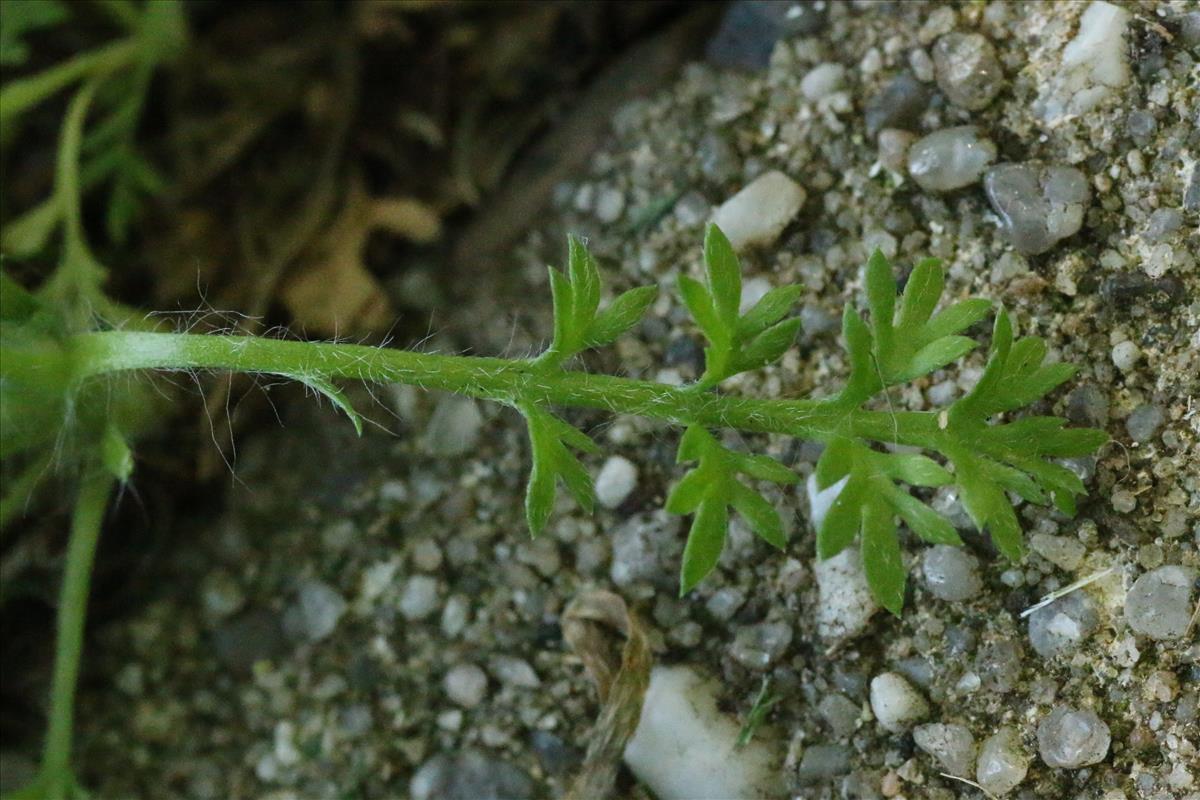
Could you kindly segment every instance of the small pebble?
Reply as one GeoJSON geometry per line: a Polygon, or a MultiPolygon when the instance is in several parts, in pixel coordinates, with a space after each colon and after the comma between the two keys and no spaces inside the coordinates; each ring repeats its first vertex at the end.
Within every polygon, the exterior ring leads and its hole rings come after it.
{"type": "Polygon", "coordinates": [[[1079,567],[1086,552],[1086,547],[1077,539],[1038,533],[1030,537],[1031,548],[1040,555],[1063,570],[1074,571],[1079,567]]]}
{"type": "Polygon", "coordinates": [[[934,545],[924,552],[922,565],[926,584],[932,594],[940,599],[950,601],[963,601],[973,597],[982,589],[982,582],[978,574],[978,560],[961,547],[946,545],[934,545]]]}
{"type": "Polygon", "coordinates": [[[925,191],[946,192],[965,187],[976,182],[997,156],[996,146],[991,140],[981,137],[978,127],[968,125],[939,130],[918,140],[911,145],[907,157],[909,174],[925,191]]]}
{"type": "Polygon", "coordinates": [[[1193,611],[1191,597],[1194,584],[1197,578],[1197,570],[1177,565],[1166,565],[1143,574],[1133,583],[1126,596],[1124,610],[1126,621],[1136,633],[1158,640],[1173,640],[1182,638],[1187,632],[1193,611]]]}
{"type": "Polygon", "coordinates": [[[819,601],[817,613],[818,630],[823,639],[847,639],[858,635],[867,627],[870,617],[880,608],[870,591],[862,566],[860,551],[857,547],[850,547],[832,558],[817,562],[815,569],[819,601]]]}
{"type": "Polygon", "coordinates": [[[1004,76],[993,45],[981,34],[952,32],[939,38],[933,49],[933,58],[938,86],[952,103],[962,108],[973,111],[981,110],[989,105],[1003,87],[1004,76]]]}
{"type": "Polygon", "coordinates": [[[1149,404],[1143,404],[1135,409],[1126,420],[1126,429],[1133,442],[1146,443],[1157,433],[1165,421],[1165,412],[1160,406],[1149,404]]]}
{"type": "Polygon", "coordinates": [[[1101,762],[1107,754],[1111,740],[1108,725],[1091,710],[1057,706],[1039,723],[1037,733],[1039,752],[1043,761],[1050,767],[1073,769],[1101,762]]]}
{"type": "Polygon", "coordinates": [[[541,685],[541,681],[531,665],[523,659],[517,657],[504,655],[498,655],[491,658],[488,663],[488,668],[492,675],[503,684],[520,688],[536,688],[541,685]]]}
{"type": "Polygon", "coordinates": [[[870,685],[870,706],[877,720],[884,729],[892,733],[902,733],[929,713],[929,704],[909,683],[904,677],[892,672],[885,672],[873,678],[870,685]]]}
{"type": "Polygon", "coordinates": [[[398,606],[401,613],[407,620],[414,621],[423,619],[434,613],[438,607],[438,585],[436,579],[422,574],[408,579],[401,592],[398,606]]]}
{"type": "Polygon", "coordinates": [[[938,760],[946,773],[960,777],[970,776],[975,765],[976,747],[974,738],[969,729],[962,725],[956,724],[932,723],[918,726],[913,729],[913,740],[918,747],[938,760]]]}
{"type": "Polygon", "coordinates": [[[1099,627],[1099,618],[1095,605],[1085,592],[1077,591],[1060,598],[1032,613],[1029,618],[1028,636],[1035,651],[1044,658],[1050,658],[1075,649],[1099,627]]]}
{"type": "Polygon", "coordinates": [[[765,670],[778,661],[792,641],[793,635],[792,626],[782,622],[767,622],[739,628],[730,649],[730,654],[734,660],[748,669],[757,670],[765,670]]]}
{"type": "Polygon", "coordinates": [[[930,90],[910,73],[902,73],[892,80],[884,90],[867,102],[864,114],[867,135],[872,138],[880,131],[886,128],[897,128],[910,129],[915,128],[930,99],[930,90]]]}
{"type": "Polygon", "coordinates": [[[894,172],[901,173],[907,166],[909,149],[917,137],[909,131],[893,128],[887,128],[879,132],[877,140],[878,157],[882,165],[894,172]]]}
{"type": "Polygon", "coordinates": [[[760,176],[716,209],[712,220],[725,234],[736,251],[753,246],[768,246],[774,243],[787,225],[796,217],[807,198],[802,187],[782,172],[770,171],[760,176]]]}
{"type": "Polygon", "coordinates": [[[620,219],[625,207],[625,197],[619,190],[610,187],[601,191],[595,200],[595,214],[600,221],[606,223],[612,223],[620,219]]]}
{"type": "Polygon", "coordinates": [[[859,705],[840,693],[827,694],[819,703],[817,709],[819,714],[829,727],[834,738],[845,739],[852,735],[856,729],[862,711],[859,705]]]}
{"type": "Polygon", "coordinates": [[[845,67],[837,63],[823,63],[809,71],[801,81],[800,87],[801,91],[808,100],[815,102],[839,90],[844,86],[846,72],[845,67]]]}
{"type": "Polygon", "coordinates": [[[284,613],[283,623],[285,631],[297,638],[301,638],[311,642],[318,642],[332,634],[347,608],[347,601],[334,589],[321,581],[308,581],[300,587],[296,600],[284,613]]]}
{"type": "Polygon", "coordinates": [[[1002,795],[1012,790],[1025,779],[1028,769],[1029,759],[1023,748],[1018,732],[1009,726],[998,730],[986,739],[981,746],[976,766],[975,778],[985,791],[994,796],[1002,795]]]}
{"type": "Polygon", "coordinates": [[[1083,173],[1074,167],[1031,162],[1001,164],[991,168],[984,177],[984,188],[991,205],[1002,220],[1001,230],[1016,250],[1027,255],[1040,254],[1050,249],[1061,240],[1074,234],[1081,228],[1090,198],[1090,189],[1083,173]]]}
{"type": "Polygon", "coordinates": [[[611,456],[604,464],[595,481],[596,500],[606,508],[614,509],[621,505],[637,486],[638,476],[637,467],[629,460],[621,456],[611,456]]]}
{"type": "Polygon", "coordinates": [[[850,772],[852,751],[844,745],[832,744],[817,744],[806,747],[797,770],[797,780],[805,786],[826,781],[850,772]]]}
{"type": "Polygon", "coordinates": [[[481,668],[473,664],[459,664],[450,669],[444,678],[443,685],[447,695],[451,701],[465,708],[472,708],[478,706],[483,700],[487,687],[487,676],[481,668]]]}
{"type": "Polygon", "coordinates": [[[1112,348],[1111,357],[1114,365],[1123,372],[1129,372],[1135,368],[1141,356],[1141,352],[1137,345],[1131,341],[1127,340],[1119,343],[1112,348]]]}

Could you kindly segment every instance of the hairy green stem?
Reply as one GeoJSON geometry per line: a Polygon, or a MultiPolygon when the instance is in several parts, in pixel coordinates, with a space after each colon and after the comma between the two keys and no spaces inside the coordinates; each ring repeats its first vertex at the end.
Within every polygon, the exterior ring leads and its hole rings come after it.
{"type": "Polygon", "coordinates": [[[245,336],[190,335],[115,331],[78,334],[70,340],[81,378],[127,370],[170,370],[215,369],[280,375],[301,380],[315,378],[405,383],[428,389],[443,390],[509,404],[525,403],[592,408],[674,422],[788,435],[822,442],[838,436],[859,436],[879,441],[930,447],[937,438],[936,416],[929,412],[886,412],[850,408],[833,400],[764,399],[734,396],[621,377],[547,368],[535,362],[478,357],[438,355],[347,344],[274,340],[245,336]]]}
{"type": "Polygon", "coordinates": [[[80,660],[82,654],[85,616],[93,563],[104,514],[115,479],[101,468],[93,466],[84,474],[74,511],[59,604],[57,622],[56,654],[50,700],[50,715],[41,768],[42,787],[51,795],[64,795],[73,784],[74,778],[70,768],[75,700],[80,660]]]}

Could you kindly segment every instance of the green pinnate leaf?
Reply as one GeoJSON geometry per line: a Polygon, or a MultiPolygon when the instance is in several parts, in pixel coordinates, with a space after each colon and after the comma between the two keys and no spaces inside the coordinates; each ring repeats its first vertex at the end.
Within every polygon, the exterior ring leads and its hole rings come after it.
{"type": "Polygon", "coordinates": [[[894,615],[899,616],[903,606],[906,578],[899,542],[891,508],[878,496],[862,506],[862,561],[867,582],[872,594],[879,603],[894,615]]]}
{"type": "Polygon", "coordinates": [[[694,516],[685,547],[682,560],[680,582],[680,597],[684,596],[715,569],[725,541],[728,525],[728,512],[726,504],[721,497],[701,502],[694,516]]]}
{"type": "Polygon", "coordinates": [[[883,253],[877,247],[868,260],[866,280],[868,303],[871,315],[873,333],[877,341],[884,345],[890,342],[895,313],[896,286],[891,267],[883,253]]]}
{"type": "Polygon", "coordinates": [[[681,296],[692,317],[709,340],[715,344],[727,345],[731,338],[718,315],[712,299],[707,288],[698,281],[682,273],[677,280],[681,296]]]}
{"type": "Polygon", "coordinates": [[[24,64],[29,57],[29,47],[23,40],[25,34],[44,28],[52,27],[66,20],[68,13],[64,4],[55,0],[5,0],[0,6],[3,21],[0,25],[0,65],[8,67],[24,64]]]}
{"type": "Polygon", "coordinates": [[[742,289],[739,263],[730,243],[719,227],[714,224],[709,224],[706,230],[704,246],[704,256],[708,280],[716,311],[726,329],[731,333],[736,329],[742,289]]]}
{"type": "Polygon", "coordinates": [[[585,345],[590,348],[609,344],[639,321],[657,297],[657,287],[646,286],[628,290],[620,295],[602,312],[596,316],[590,325],[585,340],[585,345]]]}
{"type": "Polygon", "coordinates": [[[833,557],[852,544],[859,530],[860,524],[860,510],[866,494],[866,481],[857,476],[849,475],[842,479],[845,482],[817,531],[817,549],[819,558],[824,559],[833,557]]]}
{"type": "Polygon", "coordinates": [[[781,320],[792,308],[803,293],[803,287],[796,285],[787,285],[770,289],[739,321],[737,331],[739,337],[744,340],[750,339],[781,320]]]}
{"type": "Polygon", "coordinates": [[[929,320],[941,296],[944,286],[944,276],[938,259],[928,258],[917,263],[909,277],[902,297],[897,329],[909,332],[918,330],[929,320]]]}
{"type": "Polygon", "coordinates": [[[794,342],[801,325],[801,319],[793,318],[778,323],[768,328],[748,343],[738,356],[735,363],[737,373],[757,369],[772,363],[781,357],[794,342]]]}
{"type": "Polygon", "coordinates": [[[924,540],[933,544],[961,545],[962,541],[958,533],[950,522],[927,505],[900,488],[892,486],[888,494],[888,498],[896,512],[910,529],[924,540]]]}
{"type": "Polygon", "coordinates": [[[892,479],[903,481],[915,486],[932,487],[940,486],[953,482],[953,476],[949,471],[926,456],[913,453],[891,453],[878,456],[881,471],[892,479]]]}
{"type": "Polygon", "coordinates": [[[782,521],[773,505],[758,492],[738,480],[740,474],[781,483],[791,483],[797,480],[795,473],[767,456],[738,454],[727,449],[701,426],[692,425],[688,428],[681,440],[677,457],[678,462],[699,462],[673,488],[667,499],[666,511],[676,514],[695,513],[685,549],[684,564],[681,576],[681,592],[686,593],[714,567],[725,539],[725,526],[728,522],[728,508],[732,507],[744,518],[753,532],[775,547],[782,548],[787,544],[782,521]],[[719,534],[714,530],[718,520],[722,526],[719,534]]]}
{"type": "Polygon", "coordinates": [[[732,494],[730,501],[735,510],[744,518],[753,532],[765,541],[780,550],[786,548],[786,539],[781,518],[775,507],[760,493],[740,483],[731,484],[732,494]]]}
{"type": "Polygon", "coordinates": [[[957,360],[975,348],[978,344],[970,338],[959,336],[948,336],[936,340],[927,345],[913,355],[907,366],[902,369],[896,377],[900,380],[905,381],[931,373],[957,360]]]}
{"type": "Polygon", "coordinates": [[[526,420],[530,442],[532,467],[526,494],[526,517],[532,535],[536,537],[544,528],[553,509],[557,483],[561,481],[578,504],[589,514],[594,508],[594,488],[591,476],[568,447],[587,452],[595,452],[596,446],[588,436],[533,404],[520,404],[518,408],[526,420]]]}
{"type": "Polygon", "coordinates": [[[994,305],[991,301],[980,299],[970,299],[952,305],[934,316],[922,329],[923,339],[929,341],[960,333],[985,317],[994,305]]]}

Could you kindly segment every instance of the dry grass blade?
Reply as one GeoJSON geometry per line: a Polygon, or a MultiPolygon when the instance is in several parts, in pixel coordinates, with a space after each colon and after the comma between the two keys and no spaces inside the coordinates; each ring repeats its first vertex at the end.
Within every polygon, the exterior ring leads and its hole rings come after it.
{"type": "Polygon", "coordinates": [[[613,796],[616,775],[625,746],[636,730],[649,680],[652,658],[647,640],[640,623],[618,595],[605,591],[591,591],[576,597],[565,610],[561,624],[564,637],[575,654],[579,656],[596,686],[602,707],[590,737],[583,766],[565,795],[566,800],[600,800],[613,796]]]}

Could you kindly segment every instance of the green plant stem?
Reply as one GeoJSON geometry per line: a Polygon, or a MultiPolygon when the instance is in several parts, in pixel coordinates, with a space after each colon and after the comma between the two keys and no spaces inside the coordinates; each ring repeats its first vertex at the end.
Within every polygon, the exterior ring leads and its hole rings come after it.
{"type": "Polygon", "coordinates": [[[635,379],[545,368],[535,362],[429,354],[356,345],[275,340],[243,336],[194,335],[119,331],[78,334],[70,339],[81,378],[122,371],[214,369],[279,375],[296,379],[354,379],[372,382],[397,382],[516,405],[522,403],[592,408],[674,422],[788,435],[823,442],[839,436],[860,436],[878,441],[932,447],[939,440],[936,413],[874,411],[852,408],[833,400],[762,399],[727,395],[635,379]]]}
{"type": "Polygon", "coordinates": [[[57,617],[56,656],[51,690],[49,723],[43,755],[40,778],[48,797],[65,795],[74,784],[74,777],[70,767],[75,699],[80,660],[82,652],[86,609],[93,563],[104,514],[115,479],[101,468],[94,466],[85,471],[74,510],[57,617]]]}
{"type": "Polygon", "coordinates": [[[13,118],[74,83],[90,75],[103,75],[132,63],[139,57],[140,45],[137,37],[129,37],[81,54],[30,77],[13,81],[0,89],[0,117],[7,126],[13,118]]]}

